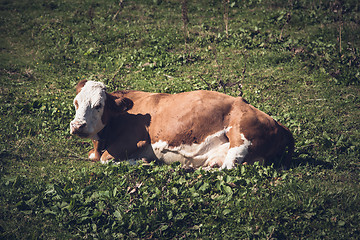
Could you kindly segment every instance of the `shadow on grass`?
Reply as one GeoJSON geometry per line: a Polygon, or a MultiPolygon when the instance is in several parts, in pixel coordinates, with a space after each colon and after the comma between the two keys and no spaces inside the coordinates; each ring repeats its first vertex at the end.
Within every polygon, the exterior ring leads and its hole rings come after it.
{"type": "Polygon", "coordinates": [[[333,169],[334,165],[332,163],[317,159],[313,157],[311,153],[301,151],[303,152],[295,152],[292,158],[292,161],[291,168],[295,168],[301,166],[307,165],[317,167],[321,167],[325,169],[333,169]]]}

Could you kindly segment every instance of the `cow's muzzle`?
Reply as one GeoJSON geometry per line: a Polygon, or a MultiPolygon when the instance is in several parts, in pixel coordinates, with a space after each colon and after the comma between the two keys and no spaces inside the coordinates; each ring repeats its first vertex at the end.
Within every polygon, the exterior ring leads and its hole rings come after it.
{"type": "Polygon", "coordinates": [[[85,126],[86,128],[86,123],[84,122],[72,121],[70,124],[70,133],[76,135],[80,136],[81,137],[85,137],[88,135],[84,132],[85,126]]]}

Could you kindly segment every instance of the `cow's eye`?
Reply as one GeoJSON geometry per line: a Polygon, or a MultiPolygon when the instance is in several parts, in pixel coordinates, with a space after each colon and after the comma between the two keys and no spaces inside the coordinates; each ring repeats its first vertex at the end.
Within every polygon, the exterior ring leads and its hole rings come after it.
{"type": "Polygon", "coordinates": [[[99,104],[95,105],[94,109],[95,108],[97,110],[101,108],[102,106],[100,102],[99,104]]]}
{"type": "Polygon", "coordinates": [[[78,109],[79,105],[78,107],[78,101],[74,101],[75,108],[78,109]]]}

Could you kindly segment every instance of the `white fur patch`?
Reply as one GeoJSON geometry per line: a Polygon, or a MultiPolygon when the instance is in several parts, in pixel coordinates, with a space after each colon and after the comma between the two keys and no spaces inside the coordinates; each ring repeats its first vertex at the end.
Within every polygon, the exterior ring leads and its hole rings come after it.
{"type": "Polygon", "coordinates": [[[91,138],[96,138],[96,135],[104,126],[101,119],[104,109],[105,101],[106,99],[105,86],[103,83],[91,81],[87,81],[84,86],[74,99],[74,106],[76,101],[78,107],[76,110],[75,118],[70,125],[70,129],[71,133],[73,132],[72,125],[76,123],[78,124],[85,123],[87,124],[82,131],[82,132],[86,134],[91,138]]]}
{"type": "Polygon", "coordinates": [[[110,160],[104,160],[100,159],[100,163],[102,164],[106,164],[110,163],[110,160]]]}
{"type": "Polygon", "coordinates": [[[91,153],[89,156],[90,161],[91,160],[95,159],[95,153],[91,153]]]}
{"type": "Polygon", "coordinates": [[[203,143],[198,144],[186,145],[186,144],[175,147],[170,147],[167,142],[161,141],[152,144],[153,151],[158,159],[168,164],[178,161],[187,166],[192,167],[204,167],[216,165],[218,163],[222,163],[226,157],[228,152],[230,143],[228,141],[226,134],[232,127],[227,128],[207,137],[203,143]]]}
{"type": "Polygon", "coordinates": [[[247,140],[243,134],[241,134],[241,137],[244,141],[243,145],[229,149],[224,162],[222,166],[221,165],[221,169],[230,169],[234,167],[236,162],[241,163],[244,159],[245,157],[248,152],[248,148],[251,144],[251,141],[247,140]]]}

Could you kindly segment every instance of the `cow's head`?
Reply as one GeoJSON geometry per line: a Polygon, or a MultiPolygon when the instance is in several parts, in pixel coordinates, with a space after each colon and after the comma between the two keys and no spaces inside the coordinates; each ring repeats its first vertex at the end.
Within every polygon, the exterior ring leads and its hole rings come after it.
{"type": "Polygon", "coordinates": [[[83,80],[79,82],[76,88],[77,94],[73,102],[76,110],[76,114],[74,120],[70,124],[70,133],[82,137],[87,137],[95,139],[97,138],[97,133],[101,131],[105,126],[111,115],[122,113],[132,108],[133,103],[130,99],[124,98],[118,98],[107,93],[105,85],[103,83],[83,80]]]}

